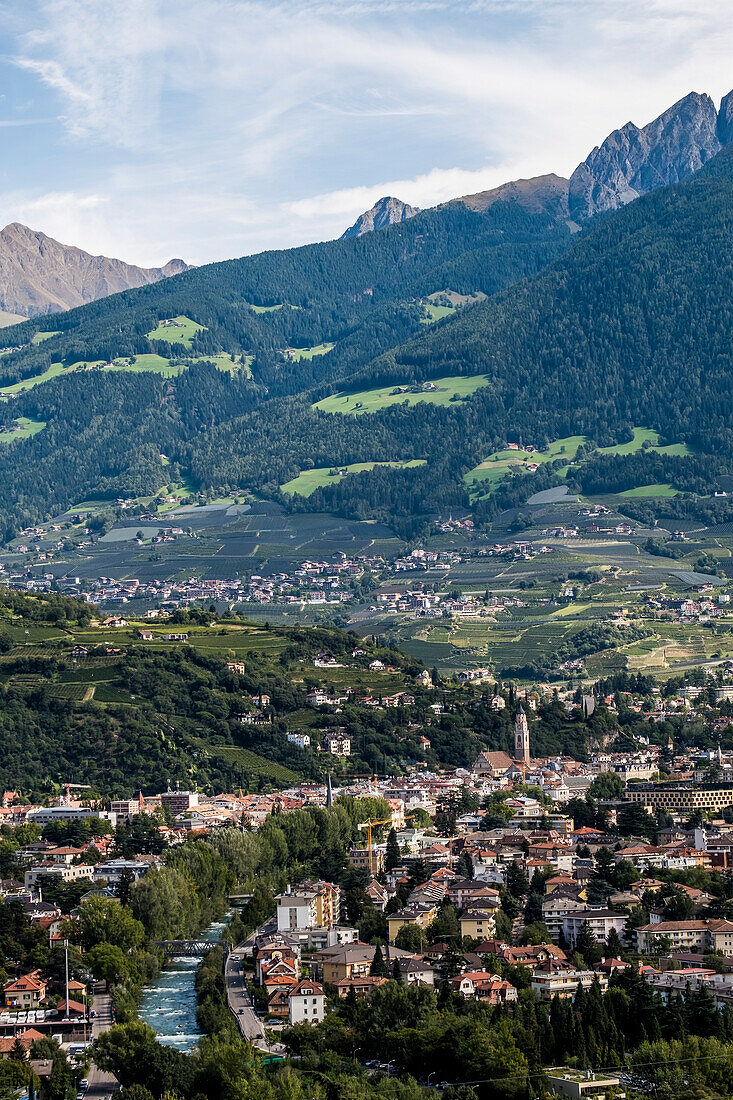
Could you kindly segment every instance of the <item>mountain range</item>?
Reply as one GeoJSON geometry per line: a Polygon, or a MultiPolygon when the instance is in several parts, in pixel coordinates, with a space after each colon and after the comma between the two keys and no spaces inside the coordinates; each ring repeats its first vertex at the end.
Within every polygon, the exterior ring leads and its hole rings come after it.
{"type": "Polygon", "coordinates": [[[43,233],[29,228],[19,223],[10,223],[0,233],[0,309],[9,313],[30,317],[68,309],[120,291],[145,285],[186,270],[189,266],[179,259],[173,259],[161,268],[144,268],[102,256],[94,256],[76,247],[64,245],[43,233]]]}
{"type": "MultiPolygon", "coordinates": [[[[631,122],[612,132],[575,170],[569,179],[553,174],[508,182],[492,189],[453,200],[477,211],[484,211],[496,201],[514,201],[532,210],[553,213],[556,217],[583,221],[598,213],[615,209],[651,190],[687,179],[733,140],[733,91],[723,98],[718,110],[709,95],[691,92],[647,125],[640,127],[631,122]]],[[[395,197],[384,197],[342,235],[348,237],[379,229],[414,215],[417,211],[395,197]]]]}
{"type": "MultiPolygon", "coordinates": [[[[719,475],[733,469],[730,335],[733,325],[733,197],[732,96],[717,110],[708,97],[691,94],[643,129],[624,125],[593,152],[568,181],[554,175],[521,181],[406,216],[384,228],[334,241],[212,264],[6,330],[0,373],[7,420],[44,425],[31,437],[0,448],[0,529],[8,540],[20,528],[84,500],[151,496],[175,474],[208,496],[238,488],[292,508],[385,520],[407,535],[444,510],[473,507],[477,522],[523,500],[539,485],[563,481],[551,464],[529,477],[511,476],[470,501],[465,476],[488,456],[521,439],[538,447],[582,433],[589,446],[627,440],[636,425],[656,430],[670,446],[655,453],[590,457],[575,478],[629,488],[660,482],[708,496],[719,475]],[[309,498],[290,496],[281,489],[305,469],[399,461],[413,464],[399,469],[377,466],[318,489],[309,498]],[[378,386],[385,396],[369,405],[365,397],[378,386]],[[428,385],[439,397],[417,399],[428,385]]],[[[381,212],[399,214],[401,207],[383,202],[381,212]]]]}

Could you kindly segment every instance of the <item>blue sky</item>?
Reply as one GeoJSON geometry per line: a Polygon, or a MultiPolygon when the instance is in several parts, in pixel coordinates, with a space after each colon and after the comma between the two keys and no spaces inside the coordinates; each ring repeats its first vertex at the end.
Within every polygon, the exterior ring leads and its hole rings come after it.
{"type": "Polygon", "coordinates": [[[336,236],[384,193],[423,207],[515,178],[552,171],[567,175],[610,130],[630,119],[643,124],[690,90],[707,91],[717,100],[733,86],[733,5],[713,0],[0,0],[0,223],[19,220],[64,241],[136,263],[159,264],[176,255],[196,263],[336,236]]]}

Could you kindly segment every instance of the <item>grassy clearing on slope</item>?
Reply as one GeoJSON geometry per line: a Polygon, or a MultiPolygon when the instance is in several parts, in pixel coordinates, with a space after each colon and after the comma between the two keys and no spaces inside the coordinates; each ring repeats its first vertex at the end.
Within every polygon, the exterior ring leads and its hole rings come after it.
{"type": "Polygon", "coordinates": [[[261,314],[273,312],[285,308],[296,309],[300,308],[287,303],[278,303],[266,306],[253,304],[245,301],[243,305],[256,313],[261,314]]]}
{"type": "Polygon", "coordinates": [[[14,441],[27,438],[36,434],[45,428],[47,422],[24,417],[19,417],[13,423],[18,426],[15,430],[0,431],[0,444],[8,444],[14,441]]]}
{"type": "Polygon", "coordinates": [[[117,359],[110,365],[104,367],[105,371],[112,372],[124,371],[136,373],[151,372],[160,374],[165,377],[170,377],[179,374],[184,368],[179,365],[172,365],[169,359],[154,353],[137,354],[134,364],[127,359],[117,359]]]}
{"type": "Polygon", "coordinates": [[[435,292],[427,296],[426,300],[421,303],[426,313],[421,323],[426,324],[431,324],[453,314],[458,309],[464,306],[473,304],[488,297],[481,291],[474,294],[462,294],[449,290],[435,292]]]}
{"type": "Polygon", "coordinates": [[[448,316],[453,315],[456,307],[443,305],[438,305],[431,303],[422,304],[426,314],[421,320],[421,324],[431,324],[448,316]]]}
{"type": "Polygon", "coordinates": [[[334,484],[342,480],[345,476],[373,469],[377,466],[384,466],[392,468],[412,468],[425,464],[425,460],[398,460],[400,461],[355,463],[347,466],[339,466],[319,468],[303,471],[295,478],[280,486],[282,492],[308,497],[318,488],[334,484]]]}
{"type": "Polygon", "coordinates": [[[483,375],[476,376],[450,376],[434,379],[429,383],[435,389],[409,393],[406,386],[386,386],[376,389],[362,391],[352,394],[335,394],[316,403],[314,407],[324,412],[354,415],[377,412],[384,408],[406,403],[412,405],[422,401],[445,406],[454,398],[469,397],[479,389],[489,384],[489,380],[483,375]]]}
{"type": "Polygon", "coordinates": [[[495,485],[513,469],[527,471],[532,465],[539,465],[561,458],[574,459],[578,449],[587,439],[583,436],[576,435],[556,440],[544,451],[534,451],[506,449],[494,453],[473,469],[464,475],[464,481],[472,491],[477,493],[495,485]]]}
{"type": "Polygon", "coordinates": [[[665,497],[672,497],[678,494],[678,491],[668,484],[664,483],[656,483],[637,487],[621,492],[618,496],[625,498],[654,497],[660,498],[665,497]]]}
{"type": "Polygon", "coordinates": [[[289,347],[285,349],[285,354],[292,360],[296,361],[313,359],[314,357],[326,354],[334,348],[335,344],[332,342],[325,342],[315,346],[304,348],[293,348],[289,347]]]}
{"type": "Polygon", "coordinates": [[[31,341],[32,344],[38,344],[50,338],[59,334],[60,330],[53,330],[51,331],[39,332],[35,334],[31,341]]]}
{"type": "Polygon", "coordinates": [[[659,447],[659,433],[649,429],[636,427],[633,430],[633,439],[627,443],[599,448],[599,452],[603,454],[625,455],[635,453],[642,449],[644,443],[648,442],[654,451],[660,454],[667,455],[685,456],[693,453],[685,443],[677,443],[659,447]]]}
{"type": "MultiPolygon", "coordinates": [[[[40,374],[20,381],[4,388],[0,392],[0,396],[13,396],[58,377],[82,370],[101,369],[108,372],[157,373],[164,377],[174,377],[187,368],[179,363],[172,363],[170,359],[154,353],[137,354],[134,364],[127,358],[116,359],[110,364],[105,364],[102,360],[92,361],[80,361],[67,366],[62,363],[52,363],[49,368],[40,374]]],[[[219,369],[231,373],[239,371],[251,377],[250,365],[253,357],[244,356],[240,362],[232,363],[230,356],[224,352],[213,355],[191,357],[193,362],[210,361],[219,369]]]]}
{"type": "Polygon", "coordinates": [[[11,385],[3,387],[0,396],[12,396],[33,388],[37,385],[41,384],[61,375],[69,374],[76,368],[76,364],[67,368],[61,363],[52,363],[45,371],[38,375],[27,378],[11,385]]]}
{"type": "Polygon", "coordinates": [[[203,326],[182,314],[168,320],[168,325],[162,320],[155,329],[147,334],[149,340],[163,340],[173,343],[183,343],[189,348],[196,333],[205,330],[203,326]]]}

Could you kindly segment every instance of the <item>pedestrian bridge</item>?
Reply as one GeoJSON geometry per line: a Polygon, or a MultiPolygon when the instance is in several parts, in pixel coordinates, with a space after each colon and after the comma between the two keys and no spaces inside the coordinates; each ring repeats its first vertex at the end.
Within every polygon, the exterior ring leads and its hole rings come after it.
{"type": "Polygon", "coordinates": [[[168,958],[181,957],[202,957],[215,947],[223,947],[228,954],[230,948],[226,941],[199,939],[173,940],[159,941],[156,945],[168,958]]]}
{"type": "Polygon", "coordinates": [[[240,893],[238,894],[232,894],[228,896],[228,903],[234,908],[243,908],[253,899],[253,894],[249,893],[240,893]]]}

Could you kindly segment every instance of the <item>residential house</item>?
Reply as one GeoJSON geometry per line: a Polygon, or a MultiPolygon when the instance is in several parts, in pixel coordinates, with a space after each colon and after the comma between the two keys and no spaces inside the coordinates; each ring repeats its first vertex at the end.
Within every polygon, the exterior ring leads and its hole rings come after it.
{"type": "Polygon", "coordinates": [[[533,972],[531,987],[542,1001],[551,1001],[556,995],[561,999],[573,998],[579,986],[587,990],[596,978],[603,992],[608,988],[608,979],[598,975],[592,970],[578,970],[571,966],[548,959],[533,972]]]}
{"type": "Polygon", "coordinates": [[[311,1024],[322,1022],[325,1016],[326,997],[322,985],[305,978],[289,990],[288,996],[289,1010],[288,1021],[291,1026],[303,1022],[311,1024]]]}
{"type": "Polygon", "coordinates": [[[449,980],[451,989],[467,998],[472,998],[491,1005],[496,1005],[517,1002],[517,989],[508,982],[495,975],[485,971],[474,971],[461,974],[449,980]]]}
{"type": "Polygon", "coordinates": [[[46,997],[47,983],[41,976],[39,970],[34,970],[33,972],[7,982],[4,987],[4,998],[6,1008],[24,1011],[37,1009],[46,997]]]}

